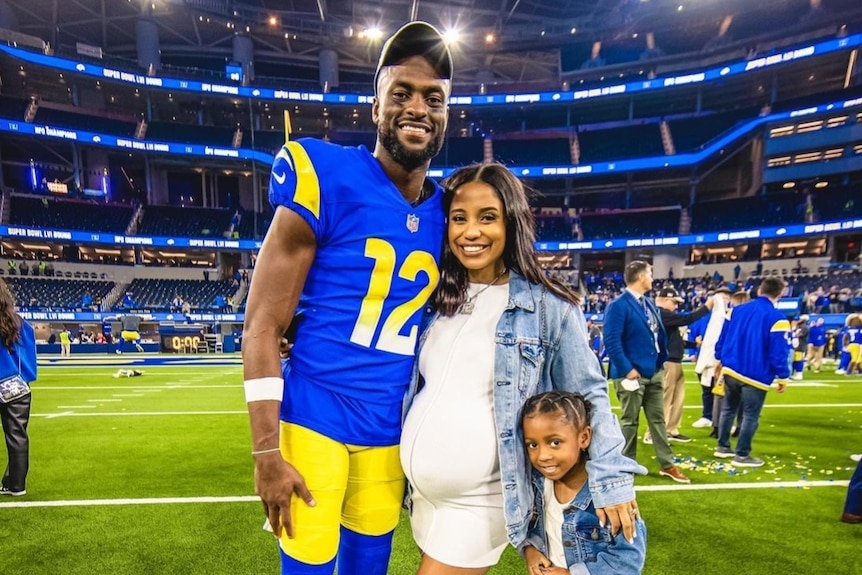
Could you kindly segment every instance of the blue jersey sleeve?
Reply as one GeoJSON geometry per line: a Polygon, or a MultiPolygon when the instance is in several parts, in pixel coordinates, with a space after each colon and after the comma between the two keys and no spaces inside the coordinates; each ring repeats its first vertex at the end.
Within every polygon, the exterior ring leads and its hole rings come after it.
{"type": "Polygon", "coordinates": [[[279,206],[283,206],[295,212],[308,223],[318,241],[325,236],[322,209],[321,190],[317,172],[309,154],[300,142],[288,142],[277,154],[272,166],[270,178],[269,200],[274,210],[279,206]]]}
{"type": "Polygon", "coordinates": [[[785,319],[780,319],[771,326],[769,342],[770,347],[769,352],[769,360],[776,379],[785,384],[790,376],[790,370],[787,358],[792,348],[790,339],[792,335],[789,322],[785,319]]]}

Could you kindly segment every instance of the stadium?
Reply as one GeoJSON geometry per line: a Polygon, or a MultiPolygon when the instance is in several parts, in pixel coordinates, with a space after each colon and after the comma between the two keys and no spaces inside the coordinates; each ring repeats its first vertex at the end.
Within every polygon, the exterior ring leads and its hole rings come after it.
{"type": "MultiPolygon", "coordinates": [[[[823,318],[832,335],[862,306],[862,8],[854,0],[768,0],[759,3],[700,0],[420,1],[272,0],[0,0],[0,275],[16,296],[19,313],[35,328],[40,369],[33,396],[30,476],[25,497],[0,499],[3,574],[276,573],[278,557],[255,495],[241,360],[245,306],[259,251],[274,213],[269,203],[270,167],[285,141],[308,137],[373,149],[377,133],[371,114],[374,69],[382,41],[407,20],[426,20],[446,32],[455,66],[446,140],[427,173],[439,180],[472,163],[500,161],[534,191],[531,203],[544,270],[583,293],[585,315],[600,326],[608,303],[622,292],[625,265],[640,258],[653,264],[654,290],[673,285],[691,311],[716,289],[753,290],[764,277],[780,276],[789,284],[777,307],[789,317],[823,318]],[[141,348],[118,337],[134,316],[141,348]],[[141,378],[114,377],[120,370],[142,370],[141,378]]],[[[661,478],[649,452],[639,454],[650,475],[637,478],[638,501],[649,530],[646,574],[862,573],[862,529],[838,521],[854,466],[848,455],[862,452],[862,376],[835,374],[838,349],[832,346],[822,373],[809,372],[766,405],[757,442],[767,464],[756,470],[737,470],[712,457],[714,441],[690,425],[699,417],[699,386],[689,363],[683,426],[694,441],[674,450],[692,484],[674,486],[661,478]]],[[[390,574],[414,574],[419,558],[405,511],[396,531],[390,574]]],[[[492,575],[526,573],[524,561],[510,548],[492,575]]]]}

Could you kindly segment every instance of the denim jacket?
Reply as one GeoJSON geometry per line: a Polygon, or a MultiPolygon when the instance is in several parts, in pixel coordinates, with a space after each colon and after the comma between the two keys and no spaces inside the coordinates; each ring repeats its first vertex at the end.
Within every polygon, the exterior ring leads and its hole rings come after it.
{"type": "MultiPolygon", "coordinates": [[[[619,532],[614,538],[607,527],[601,527],[587,485],[585,485],[574,498],[571,504],[563,512],[562,538],[565,557],[568,568],[572,575],[633,575],[640,574],[644,567],[646,548],[646,526],[639,517],[636,522],[636,536],[631,544],[619,532]]],[[[535,512],[530,524],[527,543],[548,556],[548,548],[544,518],[544,507],[543,492],[545,478],[535,470],[532,473],[533,490],[535,501],[535,512]]]]}
{"type": "MultiPolygon", "coordinates": [[[[618,423],[610,408],[607,380],[603,376],[597,359],[589,347],[584,317],[581,309],[551,294],[542,286],[532,284],[514,271],[510,273],[508,303],[495,329],[494,415],[498,437],[498,447],[508,539],[519,550],[525,542],[533,507],[533,496],[530,479],[530,465],[527,459],[520,427],[520,412],[527,398],[539,393],[556,389],[582,393],[593,405],[591,423],[593,436],[587,465],[590,491],[596,506],[603,507],[635,499],[633,473],[646,475],[646,469],[622,454],[624,440],[618,423]]],[[[417,359],[403,406],[402,421],[422,383],[417,359]]],[[[434,313],[428,318],[419,343],[417,358],[427,338],[428,330],[440,314],[434,313]]]]}

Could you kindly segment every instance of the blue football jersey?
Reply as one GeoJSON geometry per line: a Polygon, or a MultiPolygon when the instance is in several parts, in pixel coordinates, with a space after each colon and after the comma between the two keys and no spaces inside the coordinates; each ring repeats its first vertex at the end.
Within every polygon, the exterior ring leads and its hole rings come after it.
{"type": "Polygon", "coordinates": [[[297,330],[290,361],[285,364],[285,391],[281,415],[283,420],[302,425],[345,443],[374,446],[398,444],[400,434],[401,401],[409,383],[423,308],[439,280],[438,262],[445,233],[441,188],[435,183],[433,195],[415,207],[406,201],[370,152],[364,147],[343,147],[316,140],[306,139],[286,144],[275,159],[271,173],[270,202],[276,210],[280,205],[297,213],[309,224],[317,240],[317,251],[297,307],[297,330]]]}

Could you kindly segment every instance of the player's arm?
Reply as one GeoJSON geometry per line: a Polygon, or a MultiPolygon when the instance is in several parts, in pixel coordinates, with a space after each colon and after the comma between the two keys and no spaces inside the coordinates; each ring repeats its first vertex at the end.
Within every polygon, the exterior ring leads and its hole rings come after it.
{"type": "Polygon", "coordinates": [[[274,398],[260,399],[254,388],[257,381],[262,387],[283,378],[279,350],[280,342],[293,317],[305,282],[316,252],[316,239],[308,223],[293,211],[279,206],[261,247],[248,297],[242,343],[243,367],[251,429],[255,467],[255,485],[275,534],[279,535],[281,526],[285,527],[289,536],[294,535],[290,514],[290,502],[294,492],[310,504],[314,504],[301,476],[278,452],[280,400],[274,398]]]}

